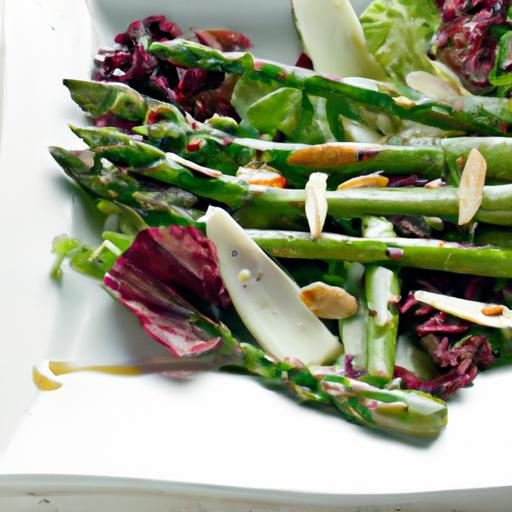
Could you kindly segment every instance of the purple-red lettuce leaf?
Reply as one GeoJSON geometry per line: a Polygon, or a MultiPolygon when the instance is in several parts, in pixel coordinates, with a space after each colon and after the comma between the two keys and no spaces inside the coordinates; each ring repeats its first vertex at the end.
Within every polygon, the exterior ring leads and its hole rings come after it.
{"type": "Polygon", "coordinates": [[[208,29],[204,30],[195,30],[194,32],[198,41],[202,44],[223,52],[242,51],[251,48],[252,44],[251,40],[247,36],[240,32],[233,31],[222,29],[208,29]]]}
{"type": "Polygon", "coordinates": [[[489,80],[496,58],[499,39],[503,33],[510,31],[511,27],[508,20],[507,13],[510,6],[510,0],[437,0],[441,15],[442,22],[433,39],[430,51],[430,56],[438,59],[454,71],[467,89],[476,94],[485,94],[491,92],[495,87],[489,80]]]}
{"type": "Polygon", "coordinates": [[[219,349],[224,345],[232,345],[232,338],[228,331],[204,315],[192,303],[204,301],[226,307],[230,302],[219,273],[215,248],[199,229],[192,227],[171,226],[164,228],[149,228],[140,232],[126,252],[119,258],[104,278],[104,285],[120,302],[137,316],[147,334],[178,357],[192,357],[219,349]]]}

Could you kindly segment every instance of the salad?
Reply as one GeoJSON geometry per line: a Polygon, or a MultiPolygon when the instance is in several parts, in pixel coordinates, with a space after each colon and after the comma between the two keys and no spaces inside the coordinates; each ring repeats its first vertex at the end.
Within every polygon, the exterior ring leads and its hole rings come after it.
{"type": "Polygon", "coordinates": [[[321,14],[312,17],[313,1],[293,0],[292,13],[304,51],[294,65],[258,59],[246,34],[224,29],[205,29],[184,33],[177,24],[160,15],[137,20],[115,38],[114,47],[97,51],[91,80],[64,79],[72,99],[90,118],[88,126],[70,128],[88,147],[76,151],[51,146],[50,153],[68,177],[87,193],[106,219],[102,245],[94,248],[63,234],[52,243],[57,258],[51,274],[59,279],[63,263],[100,281],[113,298],[137,316],[146,335],[166,348],[171,356],[164,370],[176,372],[234,369],[280,385],[295,398],[337,411],[348,421],[394,433],[426,437],[436,437],[447,423],[447,400],[474,381],[479,372],[512,362],[512,175],[509,38],[508,2],[405,0],[374,0],[358,19],[349,2],[326,2],[321,14]]]}

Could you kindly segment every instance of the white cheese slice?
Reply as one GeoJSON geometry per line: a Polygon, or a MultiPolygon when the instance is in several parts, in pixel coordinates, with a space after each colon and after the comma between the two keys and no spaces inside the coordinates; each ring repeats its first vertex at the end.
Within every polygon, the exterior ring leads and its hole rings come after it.
{"type": "Polygon", "coordinates": [[[295,358],[307,365],[319,365],[331,362],[340,355],[342,347],[339,341],[300,299],[300,290],[297,284],[254,242],[225,210],[211,206],[201,221],[205,223],[207,236],[216,246],[219,262],[220,274],[238,313],[247,328],[264,349],[278,359],[295,358]]]}
{"type": "Polygon", "coordinates": [[[292,4],[296,27],[303,44],[304,49],[313,62],[315,71],[339,77],[363,77],[379,79],[385,79],[383,71],[369,52],[360,22],[349,0],[292,0],[292,4]]]}
{"type": "Polygon", "coordinates": [[[512,311],[504,306],[498,306],[502,314],[485,314],[485,312],[491,309],[493,305],[485,303],[463,299],[425,291],[416,291],[414,295],[415,299],[421,302],[459,318],[472,322],[479,325],[496,328],[508,328],[512,327],[512,311]]]}

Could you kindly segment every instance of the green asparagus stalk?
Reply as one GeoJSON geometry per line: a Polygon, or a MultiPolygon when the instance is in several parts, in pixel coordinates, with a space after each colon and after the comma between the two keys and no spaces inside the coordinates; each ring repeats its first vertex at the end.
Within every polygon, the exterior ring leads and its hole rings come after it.
{"type": "Polygon", "coordinates": [[[332,402],[349,421],[372,428],[380,428],[418,437],[435,437],[447,423],[447,408],[444,402],[427,394],[415,391],[383,390],[357,380],[341,376],[322,375],[322,368],[313,373],[308,369],[290,361],[274,362],[259,348],[241,343],[239,347],[243,355],[245,369],[268,379],[281,380],[289,389],[301,399],[327,404],[332,402]]]}
{"type": "MultiPolygon", "coordinates": [[[[368,311],[367,320],[367,367],[368,375],[380,384],[384,384],[392,379],[394,374],[396,341],[397,337],[399,316],[397,306],[400,296],[400,286],[397,271],[378,265],[368,265],[365,272],[365,293],[368,311]]],[[[396,237],[392,224],[384,218],[372,217],[362,217],[362,233],[363,237],[383,238],[392,239],[396,237]]]]}
{"type": "Polygon", "coordinates": [[[167,157],[165,152],[157,148],[133,139],[129,136],[113,129],[107,128],[80,128],[72,126],[72,131],[94,150],[95,154],[106,158],[116,165],[130,168],[134,174],[179,187],[198,196],[222,202],[233,208],[241,206],[250,196],[249,188],[246,183],[229,176],[224,176],[214,179],[203,177],[198,175],[167,157]]]}
{"type": "Polygon", "coordinates": [[[512,139],[501,137],[456,137],[456,138],[441,139],[439,145],[443,150],[451,182],[458,184],[467,158],[472,149],[478,149],[486,161],[488,170],[487,178],[494,180],[512,181],[512,170],[510,163],[512,160],[512,139]]]}
{"type": "Polygon", "coordinates": [[[120,119],[141,124],[148,120],[151,112],[156,112],[162,117],[180,122],[184,117],[177,107],[168,103],[161,102],[140,94],[134,89],[124,84],[118,83],[108,83],[84,80],[66,79],[62,82],[68,89],[73,100],[87,113],[95,119],[108,115],[112,115],[120,119]]]}
{"type": "Polygon", "coordinates": [[[341,357],[352,357],[351,363],[353,368],[357,370],[361,370],[366,373],[367,367],[367,331],[366,327],[368,314],[364,289],[364,275],[365,269],[363,265],[357,262],[353,262],[348,268],[345,282],[343,286],[347,292],[357,297],[358,303],[358,308],[356,314],[348,318],[339,321],[339,330],[345,354],[341,357]]]}
{"type": "MultiPolygon", "coordinates": [[[[435,189],[418,188],[372,188],[348,189],[335,192],[327,192],[328,213],[336,218],[352,218],[364,215],[415,215],[437,217],[450,222],[455,222],[458,214],[459,202],[457,188],[448,186],[435,189]]],[[[246,221],[259,215],[263,220],[266,212],[270,207],[275,211],[285,211],[291,207],[303,208],[305,199],[304,191],[291,189],[273,189],[254,196],[252,201],[238,211],[237,216],[243,224],[249,226],[246,221]]],[[[512,185],[485,186],[483,204],[474,219],[486,223],[504,226],[512,226],[512,185]]]]}
{"type": "Polygon", "coordinates": [[[389,267],[409,267],[480,276],[512,278],[512,250],[496,248],[491,246],[473,246],[437,240],[409,239],[405,238],[365,239],[334,234],[324,233],[319,240],[312,240],[309,234],[302,232],[262,230],[249,230],[250,237],[261,247],[273,256],[283,258],[336,260],[355,261],[389,267]]]}
{"type": "Polygon", "coordinates": [[[195,219],[202,214],[191,209],[197,200],[196,196],[176,188],[149,186],[113,166],[106,167],[101,163],[94,163],[94,154],[90,151],[70,151],[57,147],[50,147],[49,150],[51,154],[67,175],[96,198],[102,198],[138,208],[148,220],[149,225],[173,224],[188,225],[195,225],[195,219]]]}
{"type": "MultiPolygon", "coordinates": [[[[405,267],[497,278],[512,278],[512,245],[501,248],[488,245],[478,246],[433,240],[401,238],[360,238],[334,234],[324,233],[321,239],[314,241],[306,232],[261,230],[248,229],[248,233],[257,244],[274,257],[300,259],[316,259],[355,262],[385,266],[391,269],[405,267]]],[[[108,239],[115,237],[115,233],[108,233],[108,239]]],[[[350,292],[357,295],[356,290],[352,288],[350,292]]]]}
{"type": "Polygon", "coordinates": [[[335,404],[348,419],[370,426],[377,426],[397,432],[407,434],[411,434],[414,428],[415,435],[425,437],[435,437],[447,421],[447,410],[444,402],[421,392],[405,390],[386,390],[377,388],[365,383],[340,376],[328,376],[321,382],[323,390],[328,393],[335,404]],[[369,415],[367,406],[372,400],[378,400],[375,408],[369,415]],[[366,406],[361,407],[361,400],[365,401],[366,406]]]}
{"type": "Polygon", "coordinates": [[[387,93],[355,86],[345,80],[332,78],[307,70],[264,61],[256,61],[251,54],[247,53],[240,56],[232,56],[191,41],[175,39],[171,41],[153,43],[150,47],[150,51],[171,60],[176,64],[186,67],[197,67],[211,71],[221,71],[229,73],[247,73],[254,79],[265,81],[274,80],[283,86],[298,88],[309,94],[326,98],[341,97],[353,107],[346,115],[352,110],[356,113],[354,120],[361,120],[361,111],[368,110],[440,128],[484,135],[501,135],[507,131],[512,118],[508,100],[500,98],[491,98],[471,96],[458,98],[452,102],[441,102],[425,99],[418,101],[404,101],[400,98],[394,98],[387,93]]]}

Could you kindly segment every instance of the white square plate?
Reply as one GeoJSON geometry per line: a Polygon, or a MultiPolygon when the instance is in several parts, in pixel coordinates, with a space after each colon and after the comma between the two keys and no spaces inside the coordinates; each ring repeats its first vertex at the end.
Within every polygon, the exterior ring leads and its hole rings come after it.
{"type": "Polygon", "coordinates": [[[118,377],[89,373],[65,377],[65,385],[55,392],[37,393],[31,379],[32,366],[40,360],[77,358],[109,362],[124,361],[164,350],[145,337],[135,318],[115,304],[93,281],[68,271],[59,284],[47,277],[52,260],[50,245],[54,235],[65,232],[93,242],[100,227],[90,220],[91,209],[62,175],[47,153],[47,145],[81,146],[67,129],[67,122],[86,123],[61,83],[63,77],[88,78],[94,51],[133,20],[152,14],[164,14],[184,27],[224,26],[247,33],[254,41],[257,55],[293,63],[299,52],[287,0],[209,0],[149,0],[145,2],[106,0],[7,0],[0,38],[0,98],[4,98],[0,128],[0,158],[2,238],[0,244],[0,475],[0,510],[51,510],[40,496],[53,496],[64,510],[115,510],[108,505],[128,496],[145,499],[147,512],[164,510],[160,497],[174,496],[180,505],[196,492],[197,510],[333,510],[338,506],[362,507],[366,510],[482,510],[508,510],[506,502],[512,495],[509,389],[510,376],[507,368],[478,376],[475,388],[464,390],[450,403],[448,428],[438,439],[428,443],[408,443],[345,423],[342,419],[300,406],[287,396],[267,389],[255,379],[219,373],[199,375],[181,383],[160,376],[118,377]],[[93,492],[92,502],[84,498],[85,488],[93,492]],[[89,479],[74,479],[66,475],[89,475],[89,479]],[[73,504],[66,496],[81,496],[73,504]],[[32,492],[38,499],[21,495],[32,492]]]}

